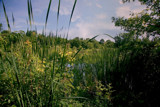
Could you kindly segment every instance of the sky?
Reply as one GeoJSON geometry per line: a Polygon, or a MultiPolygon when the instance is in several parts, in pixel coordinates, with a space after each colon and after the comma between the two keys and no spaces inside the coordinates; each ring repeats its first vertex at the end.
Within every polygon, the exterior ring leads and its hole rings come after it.
{"type": "MultiPolygon", "coordinates": [[[[141,3],[137,1],[135,2],[127,3],[123,4],[121,0],[77,0],[77,2],[72,19],[72,21],[69,32],[69,37],[67,38],[71,39],[76,37],[85,38],[91,38],[97,35],[102,35],[97,38],[97,40],[103,39],[112,39],[102,34],[108,34],[114,37],[118,35],[120,33],[125,32],[119,28],[121,27],[115,27],[113,22],[112,24],[112,17],[120,17],[129,18],[131,12],[138,13],[142,11],[145,7],[146,6],[139,4],[141,3]]],[[[8,16],[12,31],[17,31],[22,30],[26,31],[30,26],[27,24],[28,16],[27,0],[3,0],[5,4],[6,10],[8,16]],[[12,17],[12,13],[13,13],[15,20],[15,24],[13,27],[12,17]]],[[[37,33],[42,33],[43,28],[44,28],[47,10],[48,8],[49,0],[32,0],[32,4],[34,20],[34,25],[32,25],[32,30],[34,30],[36,25],[37,28],[37,33]]],[[[61,0],[60,14],[59,18],[58,31],[58,35],[61,35],[62,37],[66,35],[68,29],[69,21],[70,16],[74,2],[74,0],[61,0]]],[[[46,31],[47,33],[52,32],[55,34],[56,30],[57,22],[57,16],[58,1],[60,0],[52,0],[52,2],[48,20],[46,31]]],[[[0,0],[0,21],[3,25],[3,29],[7,29],[7,25],[4,13],[2,4],[2,0],[0,0]]]]}

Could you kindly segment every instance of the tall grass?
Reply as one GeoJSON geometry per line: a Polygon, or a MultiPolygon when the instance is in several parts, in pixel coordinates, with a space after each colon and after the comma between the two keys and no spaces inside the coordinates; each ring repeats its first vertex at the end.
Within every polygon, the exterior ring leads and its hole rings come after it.
{"type": "Polygon", "coordinates": [[[8,28],[9,31],[11,31],[10,25],[6,11],[6,10],[3,0],[2,1],[2,3],[5,16],[8,28]]]}
{"type": "MultiPolygon", "coordinates": [[[[118,52],[116,50],[112,49],[98,51],[94,50],[93,52],[95,54],[90,54],[90,56],[84,56],[85,60],[90,59],[93,61],[89,62],[84,62],[85,66],[85,70],[80,73],[76,67],[73,69],[76,71],[72,71],[72,68],[68,68],[66,65],[70,63],[66,57],[67,51],[68,53],[67,41],[70,27],[72,18],[74,13],[77,2],[77,0],[75,0],[72,9],[69,20],[68,30],[67,33],[66,38],[64,38],[64,45],[60,47],[57,43],[58,39],[59,39],[58,34],[58,25],[60,13],[61,0],[59,0],[58,4],[57,15],[57,24],[56,33],[55,37],[48,37],[45,35],[38,36],[33,34],[34,33],[28,31],[26,35],[24,33],[14,44],[11,40],[10,47],[11,52],[7,53],[1,57],[1,64],[3,61],[1,72],[1,76],[8,72],[7,76],[8,76],[5,82],[12,85],[7,87],[14,89],[10,92],[8,92],[8,95],[3,97],[3,101],[6,100],[5,97],[11,99],[9,105],[14,106],[14,105],[23,107],[28,106],[32,107],[33,106],[65,106],[72,105],[79,106],[92,105],[94,101],[90,100],[81,94],[81,91],[88,92],[87,86],[92,86],[97,90],[91,90],[91,92],[95,92],[99,90],[102,86],[104,90],[107,90],[106,86],[103,86],[99,81],[103,80],[106,76],[107,70],[113,71],[111,67],[117,61],[118,52]],[[111,58],[113,53],[115,53],[115,58],[112,62],[111,58]],[[81,82],[86,84],[84,86],[80,87],[81,82]],[[83,89],[78,92],[79,88],[85,87],[83,91],[83,89]],[[106,71],[106,63],[108,63],[108,68],[106,71]],[[107,54],[107,61],[102,61],[105,59],[107,54]],[[103,68],[104,69],[100,69],[102,64],[103,68]],[[93,84],[96,82],[95,86],[93,84]],[[94,65],[94,69],[92,65],[94,65]],[[79,76],[83,78],[79,78],[79,76]]],[[[31,0],[27,0],[28,11],[28,15],[27,24],[29,20],[29,23],[32,30],[32,24],[34,24],[32,5],[31,0]]],[[[45,27],[44,33],[46,30],[52,0],[50,0],[48,7],[46,14],[45,27]]],[[[3,0],[2,1],[3,7],[9,31],[11,30],[8,18],[3,0]]],[[[82,49],[81,47],[78,51],[73,54],[70,60],[74,60],[74,59],[80,52],[82,49]]],[[[108,99],[104,97],[99,99],[98,93],[96,99],[101,100],[104,98],[103,103],[108,99]]],[[[98,35],[90,39],[89,39],[87,43],[95,39],[98,35]]],[[[13,26],[15,21],[13,14],[12,15],[13,26]]],[[[13,35],[16,39],[16,36],[12,33],[8,35],[13,35]]],[[[9,89],[1,89],[4,90],[11,90],[9,89]]],[[[7,105],[6,103],[1,105],[7,105]]],[[[103,93],[102,89],[100,92],[103,93]]],[[[108,93],[112,92],[106,91],[108,93]]],[[[110,89],[108,85],[109,90],[110,89]]]]}
{"type": "MultiPolygon", "coordinates": [[[[83,49],[82,47],[76,48],[71,48],[68,44],[68,36],[71,22],[77,2],[76,0],[74,2],[69,20],[67,35],[63,39],[58,33],[58,27],[62,0],[58,0],[56,33],[53,37],[51,33],[48,37],[46,34],[46,29],[50,12],[52,0],[50,0],[46,14],[45,24],[43,34],[36,34],[36,30],[35,32],[27,30],[26,35],[24,31],[15,32],[11,32],[10,24],[8,18],[5,3],[2,1],[3,8],[9,32],[7,31],[0,33],[0,85],[1,83],[0,92],[0,106],[4,107],[11,106],[25,107],[27,106],[31,107],[38,106],[42,107],[46,106],[56,107],[60,106],[79,107],[89,107],[128,106],[151,106],[158,105],[159,99],[158,93],[160,88],[159,86],[160,56],[160,42],[159,38],[152,41],[146,39],[142,40],[138,39],[127,42],[126,39],[119,40],[109,46],[105,43],[100,45],[99,49],[83,49]],[[116,46],[112,46],[111,45],[118,45],[116,46]]],[[[28,20],[31,30],[34,23],[32,5],[31,0],[27,0],[28,12],[28,20]]],[[[98,35],[97,35],[83,43],[89,43],[94,42],[94,40],[98,35]]],[[[113,39],[113,37],[107,34],[103,34],[113,39]]],[[[14,17],[12,13],[12,20],[14,25],[14,17]]]]}
{"type": "Polygon", "coordinates": [[[32,21],[34,23],[33,15],[32,6],[31,0],[27,0],[28,10],[28,15],[30,24],[30,28],[32,25],[32,21]]]}

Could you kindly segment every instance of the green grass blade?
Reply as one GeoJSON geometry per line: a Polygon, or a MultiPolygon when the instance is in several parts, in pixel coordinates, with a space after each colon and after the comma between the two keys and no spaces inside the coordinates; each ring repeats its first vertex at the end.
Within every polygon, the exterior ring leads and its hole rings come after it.
{"type": "MultiPolygon", "coordinates": [[[[75,54],[72,58],[72,59],[76,57],[75,56],[83,49],[81,47],[75,54]]],[[[97,35],[87,41],[87,43],[91,41],[100,35],[97,35]]]]}
{"type": "Polygon", "coordinates": [[[5,16],[7,23],[9,32],[10,30],[11,32],[11,30],[8,18],[6,11],[6,10],[3,0],[2,1],[2,3],[4,11],[5,16]]]}
{"type": "Polygon", "coordinates": [[[61,0],[59,0],[58,6],[57,17],[57,26],[56,31],[56,35],[57,37],[58,29],[59,17],[60,8],[61,0]]]}
{"type": "Polygon", "coordinates": [[[15,19],[13,14],[12,12],[12,15],[13,27],[15,23],[15,19]]]}
{"type": "Polygon", "coordinates": [[[15,74],[15,76],[18,86],[19,90],[16,90],[20,92],[18,92],[19,94],[21,107],[22,105],[24,107],[24,103],[23,96],[21,89],[21,87],[20,80],[18,75],[19,71],[17,68],[16,61],[15,63],[15,58],[13,56],[12,54],[12,60],[15,74]]]}
{"type": "Polygon", "coordinates": [[[17,68],[15,60],[13,56],[12,55],[12,60],[15,73],[15,75],[18,85],[18,87],[22,87],[21,86],[18,74],[19,72],[17,68]]]}
{"type": "Polygon", "coordinates": [[[50,8],[52,0],[50,0],[48,7],[46,18],[45,24],[45,28],[46,28],[48,19],[50,8]]]}
{"type": "Polygon", "coordinates": [[[115,38],[108,34],[103,34],[109,36],[110,38],[115,39],[115,38]]]}
{"type": "Polygon", "coordinates": [[[91,41],[100,35],[97,35],[87,41],[87,43],[91,41]]]}
{"type": "Polygon", "coordinates": [[[69,24],[69,28],[71,23],[72,18],[75,8],[77,1],[78,0],[75,0],[74,3],[70,17],[69,24]]]}
{"type": "Polygon", "coordinates": [[[20,107],[21,103],[20,98],[18,91],[16,91],[16,96],[20,107]]]}
{"type": "MultiPolygon", "coordinates": [[[[64,56],[66,49],[67,40],[70,26],[72,18],[75,8],[77,1],[78,0],[75,0],[74,3],[71,13],[69,23],[68,30],[66,38],[64,51],[63,54],[62,62],[62,66],[63,66],[63,62],[64,56]]],[[[73,58],[80,52],[81,48],[80,47],[80,51],[79,49],[78,51],[73,58]]],[[[61,68],[62,68],[62,67],[61,66],[61,68]]]]}
{"type": "Polygon", "coordinates": [[[29,106],[30,107],[32,107],[30,100],[28,96],[27,91],[26,90],[26,95],[29,106]]]}
{"type": "Polygon", "coordinates": [[[82,97],[65,97],[61,99],[81,99],[88,100],[88,98],[82,97]]]}
{"type": "Polygon", "coordinates": [[[30,1],[30,9],[31,17],[33,21],[34,24],[33,12],[32,9],[32,5],[31,0],[30,1]]]}
{"type": "Polygon", "coordinates": [[[69,31],[72,18],[75,8],[77,1],[78,0],[75,0],[74,3],[70,17],[69,23],[68,30],[66,38],[66,43],[67,41],[69,31]]]}
{"type": "Polygon", "coordinates": [[[30,25],[31,27],[31,17],[30,8],[30,4],[29,0],[27,0],[28,8],[28,13],[30,25]]]}
{"type": "Polygon", "coordinates": [[[59,0],[58,6],[57,17],[57,27],[58,25],[59,18],[60,6],[61,0],[59,0]]]}

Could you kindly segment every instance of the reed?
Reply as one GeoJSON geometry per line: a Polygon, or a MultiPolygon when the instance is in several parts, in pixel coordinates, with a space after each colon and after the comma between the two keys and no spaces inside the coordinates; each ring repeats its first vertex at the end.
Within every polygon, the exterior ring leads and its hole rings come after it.
{"type": "MultiPolygon", "coordinates": [[[[68,36],[73,15],[77,4],[77,0],[75,0],[72,9],[69,20],[67,34],[65,38],[61,39],[59,34],[58,36],[58,27],[60,14],[61,0],[58,1],[56,33],[54,37],[50,35],[48,37],[46,34],[46,30],[51,6],[53,0],[50,0],[46,14],[44,30],[43,35],[39,35],[34,32],[29,31],[25,34],[21,33],[17,33],[17,35],[21,35],[21,37],[13,43],[12,38],[16,38],[15,34],[9,33],[6,37],[6,41],[10,42],[10,46],[4,45],[12,51],[8,53],[4,50],[4,53],[7,53],[7,55],[3,54],[0,61],[1,65],[1,74],[6,74],[9,76],[11,71],[12,77],[8,77],[9,80],[6,79],[6,82],[11,82],[9,88],[13,88],[7,90],[13,90],[7,95],[11,95],[12,98],[8,96],[6,97],[11,99],[10,103],[7,105],[16,106],[20,106],[24,107],[29,106],[31,107],[36,106],[52,106],[50,107],[58,106],[79,105],[80,107],[85,106],[94,106],[96,102],[97,106],[102,103],[105,105],[106,101],[110,102],[110,97],[112,92],[112,88],[110,83],[111,81],[110,73],[115,71],[119,63],[118,64],[120,54],[118,49],[108,48],[85,50],[83,48],[75,49],[75,53],[71,48],[68,47],[68,36]],[[82,51],[86,52],[87,55],[81,56],[84,58],[80,58],[79,53],[80,55],[82,51]],[[58,41],[62,39],[64,45],[59,45],[58,41]],[[94,100],[90,99],[92,98],[91,94],[95,94],[94,100]],[[79,64],[84,67],[80,68],[79,69],[79,64]],[[73,66],[70,67],[66,66],[69,64],[73,66]],[[99,95],[105,93],[102,97],[99,95]],[[82,62],[82,63],[78,61],[79,58],[82,62]],[[86,95],[90,92],[89,96],[86,95]],[[10,37],[11,34],[14,37],[10,37]]],[[[31,0],[27,0],[28,14],[27,25],[29,21],[29,23],[31,30],[34,23],[34,16],[32,8],[32,4],[31,0]]],[[[8,26],[8,30],[10,31],[10,26],[5,7],[3,0],[2,1],[5,15],[8,26]]],[[[86,43],[90,42],[100,35],[97,35],[87,41],[86,43]]],[[[13,25],[15,24],[15,20],[12,12],[12,17],[13,25]]],[[[6,104],[2,104],[3,106],[6,104]]]]}
{"type": "Polygon", "coordinates": [[[5,4],[4,4],[3,0],[2,1],[2,3],[5,16],[8,28],[8,31],[11,31],[10,22],[9,24],[8,16],[6,12],[5,4]]]}

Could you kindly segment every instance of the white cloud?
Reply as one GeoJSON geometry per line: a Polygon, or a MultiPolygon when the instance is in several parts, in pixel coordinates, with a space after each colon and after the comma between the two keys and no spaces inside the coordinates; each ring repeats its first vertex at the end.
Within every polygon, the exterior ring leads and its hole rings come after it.
{"type": "Polygon", "coordinates": [[[128,6],[124,6],[117,8],[116,13],[117,16],[119,17],[123,17],[127,18],[131,17],[130,14],[133,13],[139,13],[146,8],[142,6],[138,6],[138,8],[134,6],[134,7],[127,5],[128,6]]]}
{"type": "MultiPolygon", "coordinates": [[[[71,12],[71,10],[73,6],[74,0],[62,0],[61,2],[60,11],[60,15],[69,15],[71,12]]],[[[35,13],[40,13],[40,14],[46,9],[48,9],[49,1],[50,0],[38,0],[35,2],[33,2],[33,11],[37,12],[35,13]]],[[[58,6],[58,0],[56,1],[53,0],[51,4],[51,11],[56,12],[57,12],[58,6]]]]}
{"type": "Polygon", "coordinates": [[[61,6],[60,10],[60,14],[63,15],[69,15],[70,13],[70,9],[67,7],[61,6]]]}
{"type": "Polygon", "coordinates": [[[137,1],[134,2],[135,6],[141,6],[141,2],[137,1]]]}
{"type": "MultiPolygon", "coordinates": [[[[45,31],[47,35],[51,32],[53,31],[49,29],[46,29],[45,31]]],[[[42,34],[43,29],[39,29],[37,30],[38,34],[42,34]]]]}
{"type": "Polygon", "coordinates": [[[78,15],[75,14],[72,18],[72,22],[76,22],[77,20],[81,19],[81,16],[77,14],[78,15]]]}
{"type": "MultiPolygon", "coordinates": [[[[45,9],[47,9],[49,4],[49,0],[36,0],[36,2],[32,2],[33,10],[34,11],[37,13],[38,11],[38,13],[42,13],[45,9]]],[[[52,0],[51,6],[53,6],[53,2],[52,0]]]]}
{"type": "Polygon", "coordinates": [[[107,17],[108,16],[104,13],[96,15],[96,18],[99,19],[106,19],[107,17]]]}
{"type": "Polygon", "coordinates": [[[96,35],[107,33],[107,31],[118,30],[120,29],[116,27],[115,27],[113,23],[109,22],[106,21],[107,15],[103,14],[100,14],[98,15],[90,20],[91,21],[83,20],[80,21],[75,25],[76,26],[70,29],[70,34],[69,32],[70,38],[78,37],[77,36],[85,38],[91,38],[95,36],[96,35]]]}
{"type": "MultiPolygon", "coordinates": [[[[106,22],[105,24],[101,22],[100,24],[99,22],[93,23],[93,22],[91,23],[81,22],[77,24],[75,28],[70,29],[69,36],[70,34],[69,38],[73,38],[77,37],[84,38],[91,38],[97,35],[104,35],[106,32],[108,35],[108,31],[113,31],[118,30],[116,31],[120,30],[113,25],[115,24],[109,23],[107,24],[106,22]]],[[[103,36],[104,39],[110,39],[106,36],[103,36]]],[[[102,36],[99,38],[98,38],[99,40],[102,36]]]]}
{"type": "Polygon", "coordinates": [[[143,8],[139,8],[137,9],[133,9],[132,12],[134,13],[138,13],[142,12],[143,8]]]}
{"type": "MultiPolygon", "coordinates": [[[[60,9],[60,15],[70,15],[71,14],[71,10],[74,2],[73,0],[65,0],[61,2],[60,9]]],[[[58,4],[56,4],[56,5],[51,7],[51,9],[53,12],[57,12],[58,6],[58,4]]]]}
{"type": "Polygon", "coordinates": [[[119,17],[123,17],[127,18],[131,17],[130,14],[133,13],[139,13],[147,7],[144,5],[140,5],[142,4],[138,1],[127,3],[125,3],[123,4],[122,0],[119,0],[119,4],[122,4],[120,6],[122,7],[118,7],[116,10],[116,15],[119,17]]]}
{"type": "Polygon", "coordinates": [[[94,4],[89,0],[84,0],[84,4],[88,6],[92,6],[94,4]]]}
{"type": "Polygon", "coordinates": [[[97,3],[96,3],[96,7],[101,8],[103,7],[99,4],[97,3]]]}
{"type": "Polygon", "coordinates": [[[129,14],[131,10],[129,6],[124,6],[117,8],[116,14],[118,17],[122,17],[129,18],[130,17],[129,14]]]}
{"type": "MultiPolygon", "coordinates": [[[[74,2],[74,0],[65,0],[61,2],[60,11],[60,15],[64,15],[70,17],[72,9],[74,2]]],[[[80,13],[76,10],[78,9],[75,9],[74,12],[72,19],[72,22],[74,22],[80,19],[81,17],[80,13]]],[[[51,6],[51,11],[55,12],[56,14],[58,7],[58,3],[56,6],[52,7],[51,6]]]]}
{"type": "Polygon", "coordinates": [[[35,22],[33,23],[37,26],[43,26],[46,25],[42,22],[35,22]]]}
{"type": "Polygon", "coordinates": [[[122,0],[119,0],[119,4],[123,4],[122,0]]]}
{"type": "Polygon", "coordinates": [[[19,25],[24,23],[27,24],[27,21],[25,19],[21,18],[17,18],[15,21],[15,24],[19,24],[19,25]]]}
{"type": "Polygon", "coordinates": [[[63,0],[66,2],[72,2],[72,3],[76,0],[63,0]]]}
{"type": "Polygon", "coordinates": [[[34,11],[34,13],[38,14],[42,14],[43,10],[41,9],[36,8],[32,11],[34,11]]]}

